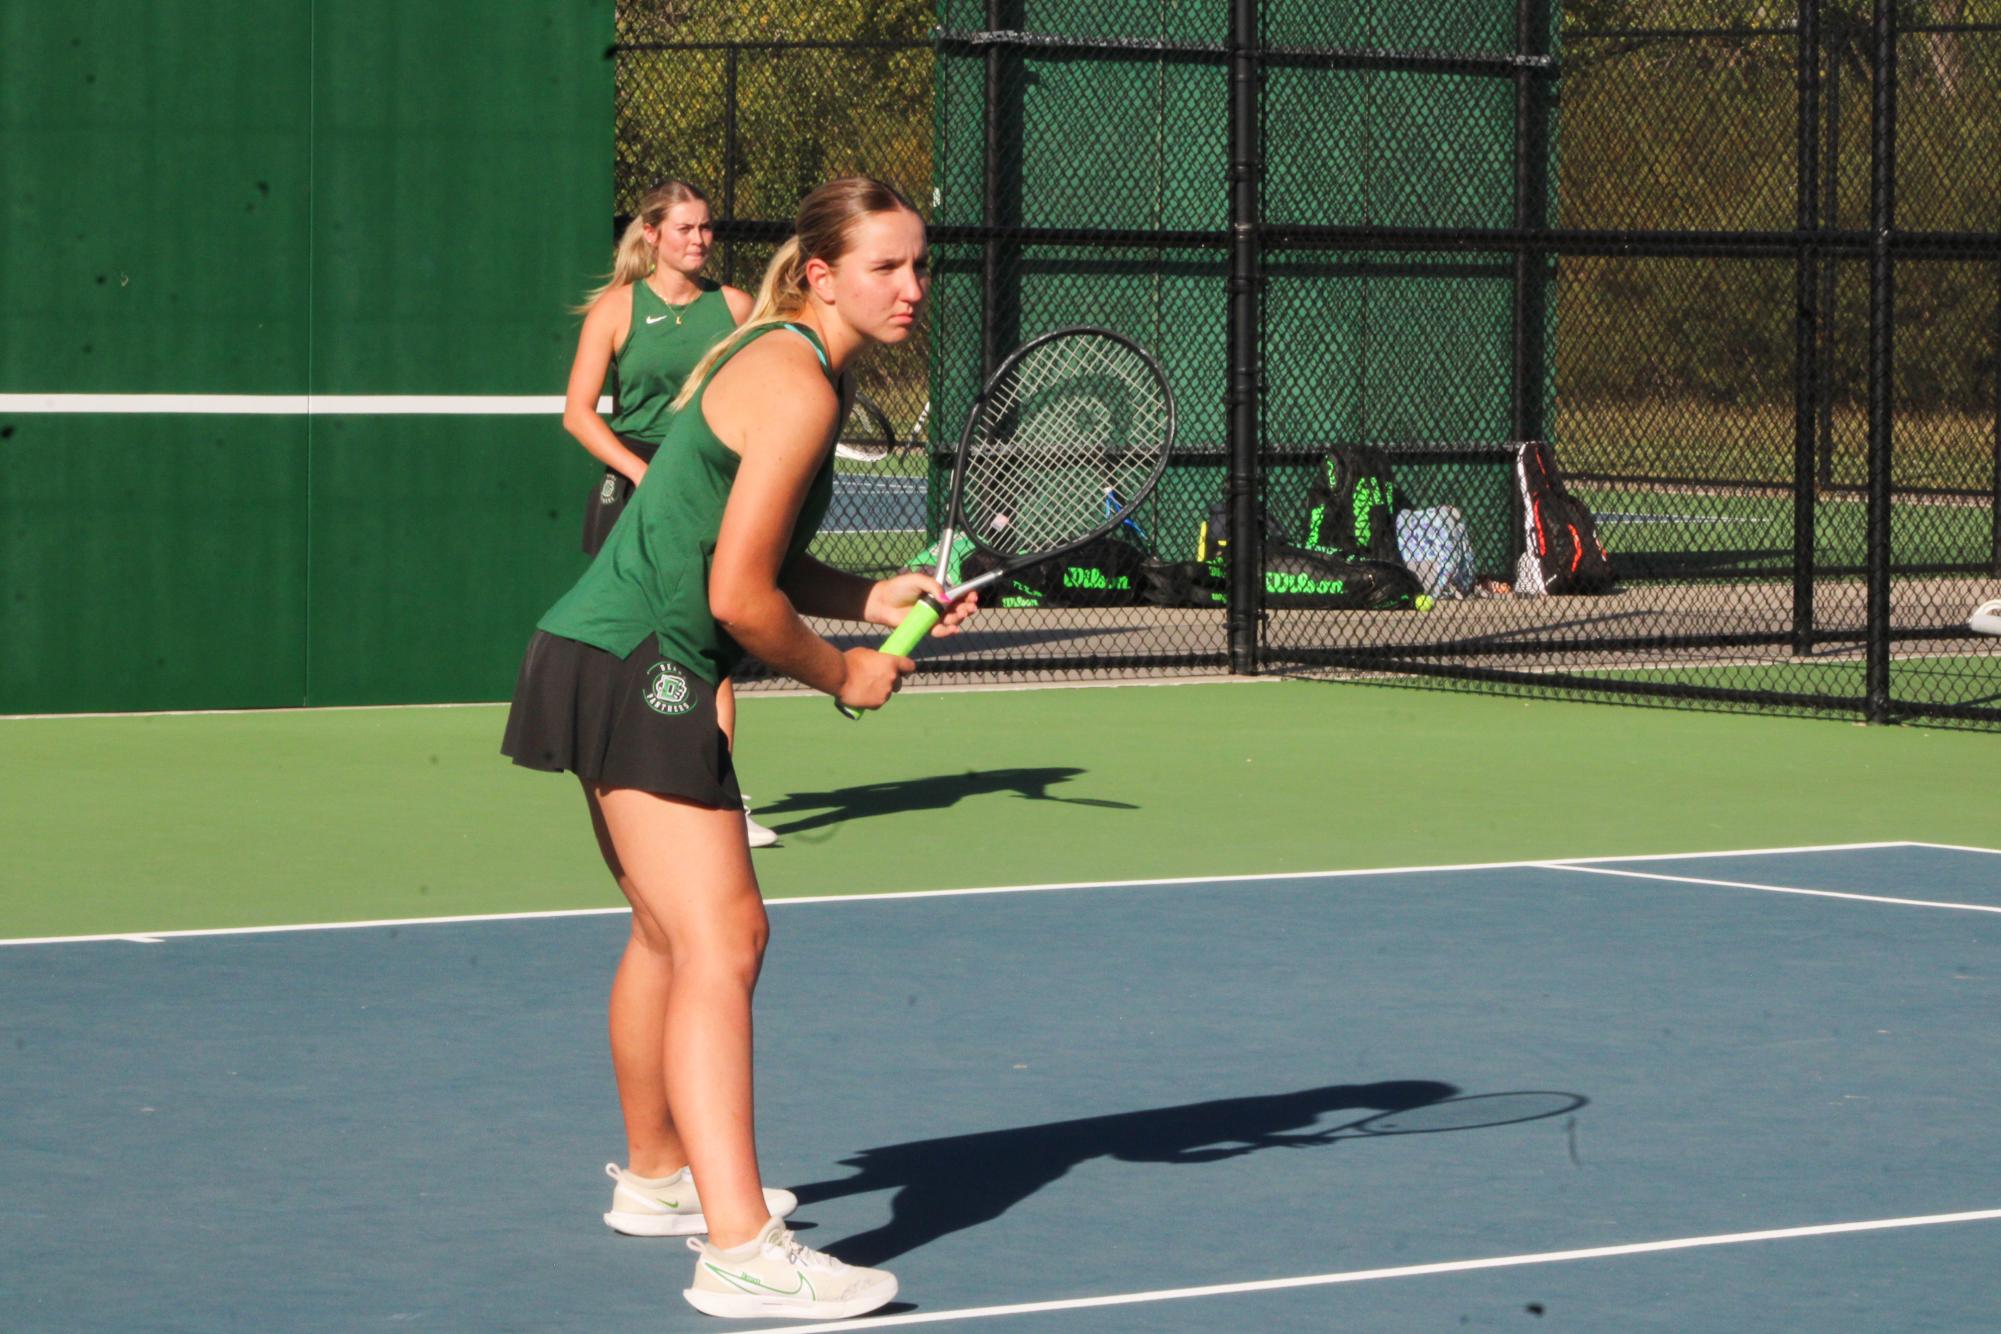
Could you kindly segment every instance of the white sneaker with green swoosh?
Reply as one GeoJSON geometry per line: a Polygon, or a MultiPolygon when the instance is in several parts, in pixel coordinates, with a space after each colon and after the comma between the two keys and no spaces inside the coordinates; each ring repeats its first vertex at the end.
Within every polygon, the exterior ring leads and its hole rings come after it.
{"type": "MultiPolygon", "coordinates": [[[[614,1230],[630,1236],[685,1236],[707,1232],[707,1225],[691,1174],[686,1167],[669,1177],[658,1179],[642,1178],[610,1162],[604,1168],[615,1183],[611,1209],[603,1215],[605,1223],[614,1230]]],[[[776,1218],[788,1217],[797,1207],[797,1196],[786,1190],[765,1187],[763,1194],[767,1210],[776,1218]]]]}
{"type": "Polygon", "coordinates": [[[897,1280],[888,1272],[849,1265],[799,1242],[773,1217],[754,1240],[726,1251],[692,1237],[687,1244],[698,1253],[693,1284],[683,1292],[690,1304],[706,1314],[723,1317],[842,1319],[873,1311],[896,1296],[897,1280]]]}

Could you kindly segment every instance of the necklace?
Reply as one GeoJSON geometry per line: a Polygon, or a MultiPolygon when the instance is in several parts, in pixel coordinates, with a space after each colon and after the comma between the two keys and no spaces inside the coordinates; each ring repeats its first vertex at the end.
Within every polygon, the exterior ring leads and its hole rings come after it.
{"type": "Polygon", "coordinates": [[[675,325],[682,326],[684,313],[701,297],[702,293],[698,287],[696,296],[677,306],[669,301],[654,287],[655,295],[673,316],[675,325]]]}

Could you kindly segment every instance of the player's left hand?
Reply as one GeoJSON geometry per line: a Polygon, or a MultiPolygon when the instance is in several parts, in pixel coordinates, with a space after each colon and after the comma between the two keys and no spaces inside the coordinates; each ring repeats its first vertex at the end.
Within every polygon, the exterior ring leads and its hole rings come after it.
{"type": "MultiPolygon", "coordinates": [[[[880,626],[893,627],[900,624],[905,614],[924,594],[942,602],[943,588],[933,576],[920,572],[907,572],[876,583],[870,592],[864,615],[867,621],[880,626]]],[[[948,607],[940,622],[930,633],[934,637],[945,637],[958,633],[962,623],[977,611],[978,593],[972,591],[948,607]]]]}

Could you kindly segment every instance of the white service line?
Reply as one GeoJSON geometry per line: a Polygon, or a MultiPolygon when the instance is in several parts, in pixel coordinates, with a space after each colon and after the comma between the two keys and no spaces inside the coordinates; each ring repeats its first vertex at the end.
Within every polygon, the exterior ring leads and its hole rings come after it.
{"type": "MultiPolygon", "coordinates": [[[[1573,869],[1580,863],[1594,863],[1778,855],[1789,853],[1868,850],[1911,845],[1901,842],[1862,843],[1706,852],[1687,852],[1413,866],[1036,884],[792,897],[766,900],[767,908],[860,902],[921,900],[947,897],[1212,884],[1230,884],[1513,869],[1573,869]]],[[[624,907],[596,908],[202,929],[115,932],[99,934],[0,939],[0,947],[141,940],[151,943],[171,938],[266,934],[423,925],[465,924],[619,914],[630,910],[624,907]]]]}
{"type": "Polygon", "coordinates": [[[1861,1221],[1669,1239],[1658,1241],[1329,1273],[1289,1278],[1149,1291],[1085,1298],[914,1313],[804,1325],[796,1324],[769,1326],[752,1334],[774,1334],[781,1330],[796,1334],[875,1328],[1147,1303],[1201,1297],[1230,1295],[1625,1256],[1852,1233],[2001,1220],[2001,1208],[1957,1213],[1861,1221]]]}
{"type": "Polygon", "coordinates": [[[2001,906],[1927,900],[1772,885],[1760,883],[1663,874],[1566,863],[1548,863],[1550,869],[1648,880],[1753,890],[1763,892],[1849,900],[1896,905],[1971,911],[2001,914],[2001,906]]]}
{"type": "Polygon", "coordinates": [[[1988,855],[2001,855],[2001,850],[1991,848],[1952,844],[1921,841],[1914,841],[1908,846],[1923,847],[1952,851],[1978,853],[1988,855]]]}

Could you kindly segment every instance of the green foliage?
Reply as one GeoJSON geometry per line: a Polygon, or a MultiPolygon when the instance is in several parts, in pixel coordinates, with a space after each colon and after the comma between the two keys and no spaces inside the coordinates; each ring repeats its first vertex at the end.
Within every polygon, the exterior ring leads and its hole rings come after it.
{"type": "MultiPolygon", "coordinates": [[[[1792,6],[1723,4],[1714,0],[1574,0],[1565,7],[1564,75],[1560,87],[1558,225],[1673,230],[1792,230],[1796,223],[1796,45],[1792,6]],[[1680,25],[1733,30],[1729,35],[1647,36],[1634,30],[1680,25]]],[[[1667,394],[1738,408],[1790,400],[1795,301],[1792,262],[1692,259],[1669,261],[1563,261],[1557,285],[1558,397],[1636,399],[1667,394]]],[[[2001,228],[2001,34],[1907,31],[1899,45],[1897,225],[1906,230],[1993,232],[2001,228]]],[[[1992,412],[2001,275],[1992,262],[1912,261],[1897,266],[1897,319],[1908,335],[1897,365],[1899,406],[1913,411],[1992,412]]],[[[1869,225],[1871,32],[1868,0],[1822,5],[1821,215],[1824,226],[1856,231],[1869,225]]],[[[1845,260],[1837,266],[1833,327],[1832,395],[1845,403],[1863,392],[1867,329],[1866,264],[1845,260]]],[[[1994,20],[2001,4],[1935,0],[1903,6],[1905,26],[1994,20]]]]}
{"type": "Polygon", "coordinates": [[[711,193],[721,215],[747,219],[786,220],[803,193],[834,176],[857,171],[880,176],[920,201],[929,194],[932,62],[925,40],[931,25],[930,0],[816,0],[811,4],[762,0],[720,5],[690,0],[620,0],[617,23],[620,43],[616,121],[618,207],[625,212],[651,182],[671,175],[693,180],[711,193]],[[797,42],[919,43],[916,47],[787,48],[797,42]],[[725,163],[731,78],[735,86],[734,161],[725,163]]]}

